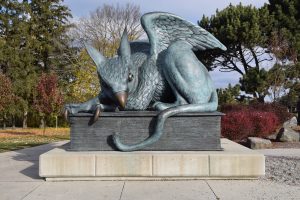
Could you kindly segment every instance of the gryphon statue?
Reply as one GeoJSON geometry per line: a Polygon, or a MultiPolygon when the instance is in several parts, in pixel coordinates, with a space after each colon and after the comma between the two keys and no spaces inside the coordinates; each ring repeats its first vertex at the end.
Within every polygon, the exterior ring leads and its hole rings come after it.
{"type": "Polygon", "coordinates": [[[113,141],[117,148],[122,151],[132,151],[141,149],[158,141],[162,135],[164,124],[167,118],[176,114],[186,112],[207,112],[216,111],[218,104],[218,97],[211,78],[205,66],[196,57],[193,50],[203,50],[219,48],[226,51],[226,47],[207,31],[173,14],[161,12],[153,12],[142,15],[141,22],[142,26],[149,38],[149,42],[138,41],[129,43],[125,29],[122,37],[117,57],[109,59],[105,58],[100,52],[90,45],[86,44],[86,49],[96,65],[101,84],[101,91],[99,96],[84,103],[78,104],[67,104],[65,115],[81,112],[91,112],[95,113],[94,120],[98,119],[100,112],[105,111],[114,111],[118,108],[125,110],[145,110],[149,109],[154,110],[161,111],[158,115],[154,131],[149,138],[139,143],[132,145],[127,145],[122,143],[118,134],[113,135],[113,141]]]}

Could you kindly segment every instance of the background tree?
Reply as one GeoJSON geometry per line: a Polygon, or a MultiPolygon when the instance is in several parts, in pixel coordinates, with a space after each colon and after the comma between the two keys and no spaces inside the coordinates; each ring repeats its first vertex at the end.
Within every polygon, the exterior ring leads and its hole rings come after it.
{"type": "Polygon", "coordinates": [[[223,88],[217,89],[219,104],[221,106],[225,104],[232,104],[237,103],[239,102],[240,90],[240,86],[238,85],[233,86],[230,84],[228,84],[227,88],[221,89],[223,88]]]}
{"type": "Polygon", "coordinates": [[[12,101],[13,97],[12,83],[11,82],[9,78],[4,75],[5,74],[0,73],[0,113],[4,112],[5,109],[9,103],[10,102],[12,101]]]}
{"type": "Polygon", "coordinates": [[[35,87],[37,83],[39,73],[42,71],[48,71],[52,68],[58,71],[64,66],[68,60],[63,58],[65,55],[64,51],[66,50],[68,43],[66,32],[69,26],[67,20],[70,15],[68,8],[61,5],[62,0],[49,1],[43,0],[34,0],[30,1],[26,0],[21,1],[15,0],[6,0],[0,2],[0,70],[11,79],[13,86],[13,91],[20,101],[19,108],[23,111],[23,128],[27,128],[27,115],[33,104],[33,98],[36,92],[35,87]]]}
{"type": "Polygon", "coordinates": [[[276,59],[276,64],[270,72],[275,71],[277,75],[276,77],[280,86],[278,92],[282,97],[275,98],[288,107],[292,110],[296,107],[297,98],[300,94],[300,65],[298,61],[300,56],[300,2],[297,0],[269,0],[269,4],[264,5],[274,17],[272,33],[271,31],[270,36],[270,51],[275,55],[276,59]]]}
{"type": "Polygon", "coordinates": [[[242,87],[240,88],[247,93],[251,94],[256,98],[263,101],[266,92],[260,89],[265,85],[262,81],[265,77],[265,73],[262,69],[262,64],[264,61],[268,61],[272,59],[266,52],[265,48],[267,43],[268,38],[266,33],[271,30],[272,22],[272,18],[266,8],[258,9],[252,6],[244,6],[241,4],[234,6],[230,4],[228,7],[220,11],[217,10],[216,14],[209,18],[205,16],[197,23],[202,27],[206,29],[222,42],[228,49],[226,52],[215,52],[210,56],[204,55],[204,60],[214,68],[219,67],[220,71],[226,72],[235,71],[239,73],[242,76],[241,81],[242,87]],[[251,79],[251,83],[247,82],[251,79]],[[256,85],[251,87],[248,85],[256,85]]]}
{"type": "Polygon", "coordinates": [[[36,68],[33,64],[33,59],[32,55],[34,55],[31,44],[31,36],[29,33],[29,17],[28,19],[29,5],[27,1],[8,0],[0,2],[1,30],[1,36],[2,42],[0,42],[1,47],[0,61],[0,65],[2,72],[6,74],[11,80],[13,85],[13,91],[18,98],[20,98],[24,103],[22,108],[23,116],[23,127],[26,128],[27,126],[27,118],[28,110],[32,100],[33,90],[34,86],[36,82],[36,68]]]}
{"type": "Polygon", "coordinates": [[[77,58],[72,66],[69,71],[70,75],[69,80],[66,84],[64,88],[65,88],[66,102],[83,102],[89,99],[93,98],[99,94],[100,90],[99,78],[98,77],[96,67],[90,57],[85,50],[83,50],[79,53],[78,58],[77,58]]]}
{"type": "Polygon", "coordinates": [[[82,40],[92,42],[94,46],[98,48],[105,56],[110,57],[114,56],[119,46],[121,36],[125,28],[127,29],[130,40],[136,40],[142,35],[143,31],[140,25],[140,20],[141,14],[139,6],[132,4],[127,4],[123,6],[115,5],[109,5],[105,4],[91,13],[88,17],[80,19],[80,21],[74,24],[74,28],[69,33],[69,38],[71,38],[73,47],[78,50],[73,58],[71,58],[72,63],[68,68],[67,72],[64,72],[65,76],[65,83],[64,83],[67,99],[66,97],[66,102],[82,102],[96,96],[100,92],[99,78],[97,74],[95,65],[82,46],[82,40]]]}
{"type": "Polygon", "coordinates": [[[255,99],[260,102],[264,102],[264,98],[269,94],[269,88],[270,86],[267,81],[269,76],[268,72],[263,68],[262,69],[250,68],[247,73],[242,76],[239,81],[241,85],[241,90],[246,92],[247,93],[252,94],[255,99]]]}
{"type": "Polygon", "coordinates": [[[59,114],[61,110],[61,108],[64,102],[63,103],[63,98],[62,93],[59,88],[58,85],[58,78],[56,74],[52,73],[43,73],[40,77],[36,90],[37,90],[37,95],[34,102],[34,105],[36,109],[40,114],[41,118],[41,123],[40,127],[45,129],[45,115],[53,115],[56,119],[56,127],[57,125],[57,117],[59,114]]]}
{"type": "Polygon", "coordinates": [[[13,96],[12,84],[10,80],[10,79],[0,72],[0,115],[2,119],[3,127],[4,128],[6,127],[7,113],[8,108],[13,99],[14,95],[13,96]]]}
{"type": "Polygon", "coordinates": [[[75,38],[81,40],[87,40],[92,42],[105,56],[110,57],[114,56],[119,46],[120,39],[123,32],[125,28],[127,28],[129,40],[135,40],[139,38],[143,33],[143,29],[140,25],[140,20],[141,14],[139,6],[129,3],[124,6],[117,5],[109,5],[105,4],[94,11],[90,13],[89,17],[83,18],[76,24],[76,28],[70,33],[75,38]]]}
{"type": "Polygon", "coordinates": [[[282,35],[285,39],[290,50],[284,55],[291,60],[295,61],[299,60],[300,54],[299,55],[300,49],[300,4],[299,0],[269,0],[269,4],[264,5],[274,17],[273,27],[273,31],[275,31],[282,35]]]}
{"type": "Polygon", "coordinates": [[[69,41],[68,36],[66,33],[69,29],[70,25],[68,18],[72,16],[68,7],[62,4],[63,0],[31,0],[29,4],[29,13],[30,17],[29,24],[30,27],[29,32],[32,38],[33,43],[32,47],[34,51],[34,65],[38,67],[43,70],[61,70],[66,64],[63,58],[64,54],[69,51],[68,50],[69,41]]]}

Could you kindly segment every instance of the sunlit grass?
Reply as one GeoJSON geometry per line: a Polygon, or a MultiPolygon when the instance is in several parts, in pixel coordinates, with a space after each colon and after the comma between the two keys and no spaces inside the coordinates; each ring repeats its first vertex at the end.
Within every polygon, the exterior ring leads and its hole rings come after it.
{"type": "Polygon", "coordinates": [[[69,140],[70,137],[69,132],[69,128],[57,128],[59,129],[51,128],[42,129],[34,128],[30,128],[26,129],[10,129],[0,130],[0,152],[11,151],[35,146],[63,140],[69,140]]]}

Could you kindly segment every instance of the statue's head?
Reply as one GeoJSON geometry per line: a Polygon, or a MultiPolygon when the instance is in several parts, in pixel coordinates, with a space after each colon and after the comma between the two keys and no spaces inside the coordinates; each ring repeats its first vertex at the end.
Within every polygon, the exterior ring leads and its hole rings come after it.
{"type": "Polygon", "coordinates": [[[128,40],[127,31],[125,30],[122,36],[118,53],[118,57],[108,59],[104,57],[101,53],[91,46],[86,44],[87,51],[94,61],[97,66],[97,72],[100,78],[101,84],[101,92],[105,92],[106,95],[110,97],[110,99],[118,103],[121,108],[125,107],[128,95],[133,91],[137,84],[137,69],[133,64],[131,58],[131,52],[130,45],[128,40]]]}

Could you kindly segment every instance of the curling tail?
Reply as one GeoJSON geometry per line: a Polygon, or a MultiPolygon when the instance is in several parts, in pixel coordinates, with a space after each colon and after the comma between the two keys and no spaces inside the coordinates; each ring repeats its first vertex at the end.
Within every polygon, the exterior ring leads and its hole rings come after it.
{"type": "Polygon", "coordinates": [[[210,100],[208,103],[200,104],[189,104],[172,107],[162,111],[162,112],[158,114],[157,119],[156,125],[153,134],[145,140],[139,143],[131,145],[127,145],[122,143],[118,134],[117,133],[113,135],[113,141],[117,148],[122,151],[132,151],[139,150],[156,142],[160,139],[163,133],[164,124],[167,118],[171,116],[175,115],[179,113],[190,112],[212,112],[217,110],[218,103],[218,99],[216,91],[214,91],[211,96],[210,100]]]}

